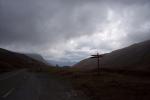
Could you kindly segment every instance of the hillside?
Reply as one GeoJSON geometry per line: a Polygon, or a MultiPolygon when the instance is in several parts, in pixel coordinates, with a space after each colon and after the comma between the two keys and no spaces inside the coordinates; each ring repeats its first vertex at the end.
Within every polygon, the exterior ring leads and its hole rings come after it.
{"type": "Polygon", "coordinates": [[[4,49],[0,48],[0,72],[2,72],[14,70],[24,68],[29,68],[36,69],[41,68],[47,65],[43,64],[45,63],[40,62],[29,57],[23,54],[9,51],[4,49]]]}
{"type": "MultiPolygon", "coordinates": [[[[145,70],[150,70],[150,40],[143,42],[134,44],[128,47],[121,49],[113,51],[112,52],[107,54],[101,59],[100,63],[103,68],[112,68],[133,70],[142,70],[147,71],[145,70]]],[[[89,69],[93,69],[97,67],[97,60],[95,59],[88,58],[84,60],[83,60],[72,67],[78,68],[89,69]]]]}
{"type": "Polygon", "coordinates": [[[27,53],[29,54],[24,54],[26,55],[30,57],[31,57],[31,58],[44,63],[47,64],[47,62],[41,55],[37,54],[27,53]]]}

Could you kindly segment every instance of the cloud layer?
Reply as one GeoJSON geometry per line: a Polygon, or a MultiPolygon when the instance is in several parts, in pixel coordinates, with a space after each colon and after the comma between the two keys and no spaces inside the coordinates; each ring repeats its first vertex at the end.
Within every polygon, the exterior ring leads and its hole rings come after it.
{"type": "Polygon", "coordinates": [[[46,59],[65,60],[74,60],[76,61],[84,58],[97,51],[105,52],[109,52],[113,50],[127,46],[133,43],[142,41],[150,39],[150,14],[149,10],[150,8],[150,4],[149,0],[0,0],[0,47],[6,48],[12,50],[22,52],[37,52],[43,55],[46,59]]]}

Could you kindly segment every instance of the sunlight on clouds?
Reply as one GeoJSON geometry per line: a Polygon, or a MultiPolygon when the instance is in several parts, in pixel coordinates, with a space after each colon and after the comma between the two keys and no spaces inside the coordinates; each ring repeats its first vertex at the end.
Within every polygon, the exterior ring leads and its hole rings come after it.
{"type": "Polygon", "coordinates": [[[122,21],[117,14],[118,13],[116,13],[112,10],[108,10],[108,22],[107,20],[103,26],[102,28],[101,26],[101,22],[98,28],[98,24],[97,27],[96,32],[92,34],[85,35],[79,36],[81,37],[71,39],[68,43],[67,47],[71,48],[70,49],[70,50],[75,51],[79,51],[83,52],[82,51],[86,52],[90,54],[98,52],[104,53],[109,52],[111,51],[119,48],[122,47],[121,43],[121,39],[126,37],[126,34],[122,27],[122,21]]]}
{"type": "MultiPolygon", "coordinates": [[[[126,39],[128,39],[130,27],[135,27],[128,24],[133,23],[134,25],[134,22],[127,18],[125,17],[131,17],[135,14],[131,11],[130,11],[129,15],[128,12],[126,11],[122,13],[119,13],[113,9],[109,9],[108,7],[107,12],[107,16],[106,20],[101,23],[96,23],[94,33],[88,34],[82,33],[84,34],[77,37],[72,38],[68,40],[64,43],[59,44],[59,46],[55,49],[50,51],[51,53],[51,55],[60,55],[58,56],[53,56],[58,59],[63,58],[66,52],[72,52],[72,54],[70,56],[68,53],[68,58],[70,57],[74,58],[75,57],[79,59],[83,58],[89,55],[93,54],[97,52],[104,53],[110,52],[110,51],[118,49],[128,45],[129,42],[130,44],[130,41],[126,41],[126,39]],[[79,54],[83,54],[82,56],[79,54]],[[83,53],[84,51],[85,55],[83,53]],[[59,51],[60,50],[62,51],[59,51]]],[[[137,31],[137,33],[135,33],[140,35],[143,32],[149,32],[150,30],[150,26],[149,22],[148,22],[141,25],[136,25],[136,26],[140,27],[135,30],[133,30],[134,32],[137,31]],[[139,32],[141,33],[138,33],[139,32]]],[[[133,19],[132,17],[131,19],[133,19]]]]}
{"type": "Polygon", "coordinates": [[[53,59],[55,60],[64,58],[65,59],[74,60],[83,59],[92,54],[98,52],[96,51],[103,53],[110,52],[113,50],[128,46],[134,43],[139,42],[150,39],[150,12],[149,10],[150,6],[150,2],[146,0],[148,2],[141,2],[144,0],[133,0],[137,2],[131,2],[132,0],[118,0],[118,2],[115,0],[64,0],[62,3],[62,0],[41,0],[43,1],[35,0],[18,0],[7,2],[7,0],[3,0],[0,11],[0,33],[0,46],[7,49],[19,52],[23,52],[38,53],[42,55],[47,59],[53,59]],[[28,5],[28,7],[25,6],[28,5]]]}

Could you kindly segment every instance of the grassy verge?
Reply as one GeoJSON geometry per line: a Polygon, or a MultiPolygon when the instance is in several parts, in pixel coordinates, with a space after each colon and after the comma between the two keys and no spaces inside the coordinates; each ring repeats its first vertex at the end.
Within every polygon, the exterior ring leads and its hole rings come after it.
{"type": "Polygon", "coordinates": [[[91,98],[91,100],[149,100],[150,98],[150,82],[149,78],[143,78],[130,75],[123,74],[119,73],[103,71],[99,74],[98,75],[96,71],[82,71],[75,69],[67,69],[59,68],[55,68],[50,70],[49,71],[60,75],[68,79],[72,83],[74,88],[77,90],[83,91],[85,94],[91,98]]]}

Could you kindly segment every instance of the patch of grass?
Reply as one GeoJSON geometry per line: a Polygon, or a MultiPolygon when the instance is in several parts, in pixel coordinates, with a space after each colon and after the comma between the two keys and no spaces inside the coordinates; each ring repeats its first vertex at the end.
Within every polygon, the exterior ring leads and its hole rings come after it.
{"type": "Polygon", "coordinates": [[[149,100],[150,98],[150,80],[147,78],[142,78],[130,75],[127,75],[119,73],[103,71],[99,74],[98,75],[96,71],[83,71],[76,69],[59,69],[59,71],[57,71],[57,74],[61,74],[60,75],[65,77],[70,80],[76,90],[81,90],[93,100],[149,100]]]}

